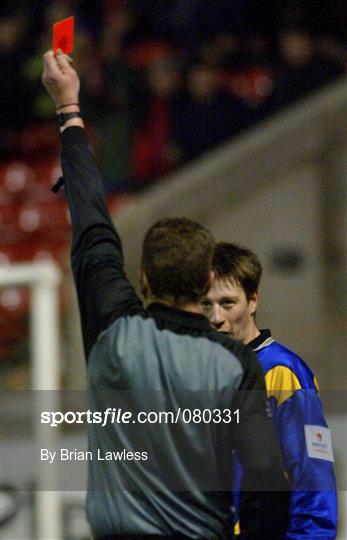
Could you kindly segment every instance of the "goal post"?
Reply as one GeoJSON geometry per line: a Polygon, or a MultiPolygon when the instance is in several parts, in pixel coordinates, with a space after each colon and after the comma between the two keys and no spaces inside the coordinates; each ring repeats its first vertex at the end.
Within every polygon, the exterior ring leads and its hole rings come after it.
{"type": "MultiPolygon", "coordinates": [[[[1,288],[19,286],[27,286],[30,290],[30,324],[31,346],[30,352],[31,360],[31,389],[36,391],[35,405],[39,408],[41,402],[40,391],[52,391],[51,404],[55,400],[54,406],[59,410],[59,399],[60,377],[59,344],[59,287],[62,277],[59,267],[51,260],[20,264],[2,265],[0,277],[1,288]]],[[[45,468],[45,474],[39,473],[36,497],[36,513],[35,517],[36,529],[36,537],[40,540],[62,540],[61,496],[59,491],[50,491],[49,487],[54,485],[55,477],[54,466],[49,469],[45,468]]],[[[57,442],[57,432],[47,434],[36,419],[32,429],[37,441],[48,440],[51,445],[57,442]]]]}

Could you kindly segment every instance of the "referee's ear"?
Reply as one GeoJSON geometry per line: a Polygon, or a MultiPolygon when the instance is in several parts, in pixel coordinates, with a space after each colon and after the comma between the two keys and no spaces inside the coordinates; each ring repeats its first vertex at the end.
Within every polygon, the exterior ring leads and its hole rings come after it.
{"type": "Polygon", "coordinates": [[[147,277],[144,269],[141,269],[139,273],[140,289],[144,299],[146,300],[149,294],[149,286],[147,277]]]}
{"type": "Polygon", "coordinates": [[[206,287],[203,293],[203,297],[207,293],[214,283],[216,278],[215,272],[214,271],[210,271],[208,275],[208,278],[206,283],[206,287]]]}

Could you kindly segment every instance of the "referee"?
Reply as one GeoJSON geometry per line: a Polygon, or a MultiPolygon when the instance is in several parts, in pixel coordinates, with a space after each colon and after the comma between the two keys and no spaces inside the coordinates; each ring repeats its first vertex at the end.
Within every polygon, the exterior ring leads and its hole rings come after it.
{"type": "MultiPolygon", "coordinates": [[[[264,381],[260,367],[252,352],[211,328],[206,318],[200,312],[200,301],[214,278],[211,269],[214,244],[211,234],[198,224],[185,218],[163,219],[150,228],[144,239],[142,259],[141,286],[147,304],[145,309],[124,274],[121,241],[112,223],[103,198],[101,179],[86,137],[78,103],[80,81],[67,56],[49,51],[44,56],[43,84],[55,102],[60,123],[62,146],[62,167],[72,223],[72,266],[78,297],[87,367],[88,391],[90,407],[92,411],[121,410],[123,420],[104,425],[89,424],[89,449],[93,454],[88,473],[87,517],[93,537],[97,540],[151,538],[227,539],[232,537],[231,527],[232,521],[231,497],[232,481],[231,458],[233,450],[237,451],[245,471],[245,489],[269,490],[282,489],[284,480],[271,419],[266,417],[264,381]],[[156,421],[165,410],[173,415],[164,422],[156,421]],[[140,416],[149,419],[147,423],[138,422],[140,416]]],[[[247,534],[248,523],[243,523],[241,528],[247,534]]],[[[268,518],[255,516],[260,524],[268,518]]],[[[253,538],[262,539],[260,529],[253,538]]]]}

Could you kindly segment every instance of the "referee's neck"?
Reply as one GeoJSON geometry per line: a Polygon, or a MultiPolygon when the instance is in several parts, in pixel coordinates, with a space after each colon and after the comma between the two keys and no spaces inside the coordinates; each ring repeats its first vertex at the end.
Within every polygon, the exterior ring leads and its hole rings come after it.
{"type": "Polygon", "coordinates": [[[200,303],[190,302],[177,302],[155,297],[151,297],[146,299],[146,306],[152,303],[160,303],[178,310],[186,311],[192,313],[203,314],[203,312],[200,303]]]}

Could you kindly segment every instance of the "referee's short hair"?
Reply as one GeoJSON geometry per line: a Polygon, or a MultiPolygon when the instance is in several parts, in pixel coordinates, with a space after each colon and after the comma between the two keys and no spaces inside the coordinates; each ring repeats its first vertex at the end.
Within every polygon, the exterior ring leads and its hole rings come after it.
{"type": "Polygon", "coordinates": [[[245,292],[247,299],[250,300],[253,294],[258,290],[262,272],[262,267],[257,256],[253,251],[235,244],[223,242],[217,242],[215,246],[213,261],[213,269],[217,280],[223,281],[227,280],[242,287],[245,292]]]}
{"type": "Polygon", "coordinates": [[[210,232],[199,224],[186,218],[165,218],[154,224],[148,231],[144,239],[142,257],[142,268],[145,272],[152,293],[155,297],[163,299],[170,298],[177,303],[196,302],[206,293],[209,285],[209,273],[212,268],[212,260],[214,248],[214,240],[210,232]]]}

